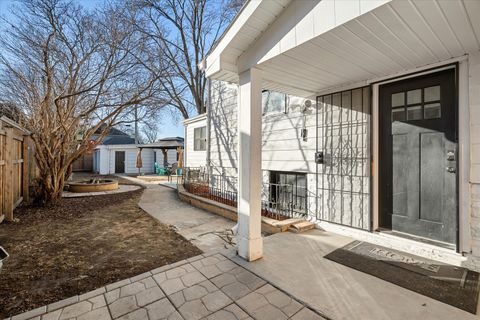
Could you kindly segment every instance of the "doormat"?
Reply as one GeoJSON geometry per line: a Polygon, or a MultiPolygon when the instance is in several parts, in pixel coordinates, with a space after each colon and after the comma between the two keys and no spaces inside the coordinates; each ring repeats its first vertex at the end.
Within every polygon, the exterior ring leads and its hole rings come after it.
{"type": "Polygon", "coordinates": [[[360,241],[355,241],[324,256],[330,260],[357,270],[374,276],[402,287],[474,314],[476,315],[479,292],[479,273],[460,267],[444,264],[384,247],[360,241]]]}

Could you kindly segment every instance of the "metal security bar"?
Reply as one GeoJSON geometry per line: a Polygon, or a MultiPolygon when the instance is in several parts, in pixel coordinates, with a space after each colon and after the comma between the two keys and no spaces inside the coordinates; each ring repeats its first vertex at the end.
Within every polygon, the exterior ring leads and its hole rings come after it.
{"type": "MultiPolygon", "coordinates": [[[[238,195],[237,188],[237,178],[230,176],[208,174],[205,168],[183,168],[183,184],[185,189],[190,193],[233,207],[237,207],[237,199],[238,195]]],[[[262,200],[262,215],[280,220],[288,218],[303,217],[307,215],[308,199],[306,190],[293,192],[294,185],[288,184],[264,183],[262,193],[267,194],[267,198],[262,200]]],[[[297,190],[302,187],[296,186],[297,190]]]]}
{"type": "Polygon", "coordinates": [[[370,104],[370,87],[364,87],[335,93],[317,97],[317,152],[324,152],[324,162],[317,164],[317,218],[323,220],[362,229],[370,229],[370,104]]]}
{"type": "Polygon", "coordinates": [[[267,183],[262,186],[268,193],[268,200],[262,201],[262,210],[276,219],[281,219],[281,217],[287,217],[292,218],[301,217],[305,217],[307,213],[308,202],[306,189],[304,192],[294,192],[294,188],[298,189],[302,187],[296,187],[290,184],[267,183]]]}

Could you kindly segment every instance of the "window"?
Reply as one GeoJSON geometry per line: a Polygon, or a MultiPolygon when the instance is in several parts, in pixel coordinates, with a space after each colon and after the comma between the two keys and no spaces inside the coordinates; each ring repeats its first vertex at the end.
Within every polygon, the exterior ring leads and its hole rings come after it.
{"type": "Polygon", "coordinates": [[[206,127],[200,127],[194,129],[194,151],[205,151],[206,149],[206,127]]]}
{"type": "Polygon", "coordinates": [[[287,99],[287,95],[282,93],[266,90],[262,92],[262,100],[263,114],[273,113],[286,112],[287,99]]]}
{"type": "Polygon", "coordinates": [[[289,208],[295,212],[303,215],[307,215],[307,185],[306,174],[291,172],[270,171],[270,189],[269,202],[278,208],[278,204],[288,204],[289,208]]]}
{"type": "Polygon", "coordinates": [[[405,92],[399,92],[391,95],[392,117],[392,122],[399,121],[407,121],[427,119],[441,119],[441,106],[440,102],[441,94],[439,85],[435,86],[412,90],[405,92]]]}

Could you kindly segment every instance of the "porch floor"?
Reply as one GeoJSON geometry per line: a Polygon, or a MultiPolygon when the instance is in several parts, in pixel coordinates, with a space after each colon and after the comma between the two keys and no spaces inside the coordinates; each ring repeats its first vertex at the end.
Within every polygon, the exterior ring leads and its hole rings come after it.
{"type": "Polygon", "coordinates": [[[319,230],[313,230],[302,234],[280,233],[264,238],[264,257],[257,261],[249,263],[238,257],[232,257],[234,261],[305,303],[326,317],[334,319],[475,319],[479,317],[435,300],[369,275],[331,261],[324,258],[326,254],[351,242],[354,239],[319,230]]]}

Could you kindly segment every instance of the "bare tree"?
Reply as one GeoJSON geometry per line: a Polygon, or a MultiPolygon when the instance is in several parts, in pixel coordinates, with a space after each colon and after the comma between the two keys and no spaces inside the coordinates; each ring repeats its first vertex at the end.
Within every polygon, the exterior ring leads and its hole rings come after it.
{"type": "Polygon", "coordinates": [[[155,122],[147,122],[142,125],[141,133],[142,135],[142,140],[143,140],[147,143],[152,143],[156,142],[159,136],[159,133],[160,129],[157,123],[155,122]]]}
{"type": "Polygon", "coordinates": [[[69,175],[73,162],[83,154],[90,145],[92,135],[100,129],[100,139],[95,141],[99,144],[112,126],[129,120],[129,114],[136,105],[146,105],[150,97],[158,95],[155,74],[145,71],[145,66],[139,62],[139,52],[143,52],[143,43],[141,35],[133,30],[131,23],[126,21],[122,7],[112,5],[93,12],[87,12],[73,2],[61,0],[26,0],[13,10],[13,22],[4,22],[5,27],[0,36],[0,96],[18,106],[23,114],[23,123],[32,133],[32,138],[36,148],[35,158],[40,172],[40,198],[46,204],[53,204],[60,199],[65,180],[69,175]]]}
{"type": "MultiPolygon", "coordinates": [[[[216,1],[198,0],[131,0],[132,6],[138,9],[143,21],[135,26],[143,33],[145,42],[145,52],[143,61],[151,72],[156,74],[165,95],[164,99],[169,101],[169,105],[173,107],[180,112],[183,118],[188,118],[194,113],[200,114],[205,112],[206,90],[206,79],[199,65],[212,45],[219,37],[228,23],[241,5],[242,0],[220,0],[216,1]]],[[[140,20],[134,19],[136,23],[140,20]]]]}

